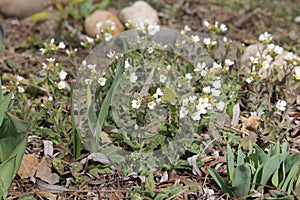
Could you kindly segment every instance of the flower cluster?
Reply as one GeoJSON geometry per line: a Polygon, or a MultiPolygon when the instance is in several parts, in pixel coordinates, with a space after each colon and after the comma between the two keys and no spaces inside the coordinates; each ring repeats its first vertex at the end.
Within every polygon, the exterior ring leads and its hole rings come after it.
{"type": "Polygon", "coordinates": [[[272,72],[274,74],[278,73],[283,70],[291,70],[294,68],[295,73],[294,76],[296,80],[299,80],[299,69],[298,65],[300,64],[300,58],[291,52],[287,52],[284,57],[285,63],[284,63],[280,65],[274,64],[278,56],[284,53],[284,49],[281,47],[272,43],[271,44],[272,39],[272,35],[267,32],[265,32],[259,36],[259,40],[263,45],[264,43],[263,49],[257,52],[255,56],[249,56],[251,68],[251,76],[246,77],[245,80],[247,83],[251,83],[254,80],[260,80],[263,76],[261,75],[265,72],[268,72],[270,76],[272,72]]]}
{"type": "Polygon", "coordinates": [[[55,40],[56,39],[52,38],[49,43],[44,43],[44,48],[40,48],[40,51],[42,55],[47,55],[45,54],[52,55],[58,51],[60,49],[65,49],[66,45],[65,46],[64,42],[60,42],[57,46],[57,44],[55,44],[55,40]]]}
{"type": "Polygon", "coordinates": [[[130,21],[127,21],[125,24],[126,28],[129,29],[136,28],[139,33],[140,34],[145,36],[145,35],[149,36],[153,36],[158,32],[160,31],[160,26],[155,23],[151,23],[147,20],[142,20],[142,21],[136,24],[134,24],[130,21]]]}
{"type": "MultiPolygon", "coordinates": [[[[48,62],[42,62],[42,69],[41,74],[45,76],[49,79],[49,81],[53,83],[57,89],[62,90],[68,88],[69,88],[68,84],[66,80],[68,74],[63,68],[62,70],[63,66],[62,63],[56,61],[55,55],[59,49],[65,49],[66,47],[67,46],[63,42],[59,42],[57,46],[57,44],[55,44],[55,40],[56,39],[52,38],[49,43],[44,43],[44,48],[40,49],[41,54],[47,56],[46,61],[48,62]]],[[[71,57],[75,57],[76,55],[77,49],[69,50],[71,49],[66,49],[66,54],[71,57]]]]}
{"type": "Polygon", "coordinates": [[[207,20],[204,20],[203,23],[204,26],[208,28],[209,31],[211,31],[215,32],[219,34],[220,33],[225,33],[228,29],[226,25],[222,23],[220,23],[216,21],[214,25],[210,24],[207,20]]]}
{"type": "Polygon", "coordinates": [[[106,85],[107,79],[105,77],[106,73],[104,72],[98,72],[96,69],[97,64],[87,64],[87,61],[85,60],[83,60],[81,66],[79,70],[82,71],[86,71],[84,72],[89,73],[89,78],[85,79],[84,81],[86,85],[90,85],[95,82],[101,86],[102,87],[106,85]]]}
{"type": "MultiPolygon", "coordinates": [[[[155,93],[152,96],[151,94],[151,98],[145,98],[138,93],[135,93],[132,101],[131,102],[131,107],[134,109],[138,109],[142,106],[140,105],[147,105],[147,107],[148,109],[153,110],[156,106],[157,105],[161,103],[161,98],[164,94],[161,89],[162,88],[157,88],[155,93]]],[[[143,106],[144,109],[146,106],[143,106]]]]}

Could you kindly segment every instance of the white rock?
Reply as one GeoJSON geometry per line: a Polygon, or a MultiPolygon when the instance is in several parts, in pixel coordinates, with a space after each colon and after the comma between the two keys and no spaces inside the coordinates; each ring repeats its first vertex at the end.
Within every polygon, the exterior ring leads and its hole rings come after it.
{"type": "Polygon", "coordinates": [[[114,36],[124,31],[124,27],[120,20],[119,19],[114,13],[107,11],[101,10],[97,10],[88,17],[86,18],[85,23],[85,33],[91,37],[95,37],[98,33],[97,23],[99,23],[99,22],[103,24],[103,26],[106,26],[108,21],[110,21],[114,22],[115,26],[115,28],[112,33],[113,37],[114,36]]]}
{"type": "Polygon", "coordinates": [[[6,17],[14,17],[23,18],[31,15],[44,9],[47,5],[47,0],[0,0],[0,14],[6,17]]]}
{"type": "Polygon", "coordinates": [[[132,5],[121,10],[120,15],[120,19],[125,23],[130,20],[133,24],[137,24],[146,21],[150,24],[154,24],[155,23],[159,24],[158,12],[154,9],[147,3],[143,1],[137,1],[132,5]]]}

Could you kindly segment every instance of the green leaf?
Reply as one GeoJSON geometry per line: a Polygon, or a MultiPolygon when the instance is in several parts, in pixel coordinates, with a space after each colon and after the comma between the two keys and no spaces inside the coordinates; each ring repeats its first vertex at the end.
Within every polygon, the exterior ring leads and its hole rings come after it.
{"type": "MultiPolygon", "coordinates": [[[[12,93],[10,93],[10,94],[3,98],[1,102],[0,100],[0,127],[3,121],[5,116],[5,112],[6,112],[10,103],[12,95],[12,93]]],[[[1,84],[0,86],[1,88],[1,84]]]]}
{"type": "MultiPolygon", "coordinates": [[[[2,102],[2,101],[4,97],[3,97],[2,84],[1,77],[0,79],[0,102],[2,102]]],[[[1,125],[1,124],[0,123],[0,125],[1,125]]]]}
{"type": "Polygon", "coordinates": [[[276,187],[278,187],[279,183],[279,172],[281,169],[282,168],[278,168],[275,172],[273,176],[272,175],[272,180],[271,180],[273,185],[276,187]]]}
{"type": "Polygon", "coordinates": [[[290,181],[292,185],[293,184],[293,180],[295,176],[296,176],[299,171],[299,163],[295,163],[291,169],[288,175],[285,180],[283,185],[281,189],[289,194],[290,194],[291,191],[288,192],[288,191],[286,190],[290,189],[287,187],[290,185],[290,181]]]}
{"type": "Polygon", "coordinates": [[[87,17],[92,13],[93,9],[93,4],[90,2],[85,2],[81,4],[80,7],[80,11],[81,15],[85,18],[87,17]]]}
{"type": "Polygon", "coordinates": [[[228,178],[231,182],[233,176],[234,168],[234,156],[231,148],[229,144],[227,144],[227,157],[226,155],[227,167],[228,178]]]}
{"type": "Polygon", "coordinates": [[[245,160],[244,162],[246,156],[245,155],[242,151],[240,146],[239,145],[238,151],[237,160],[237,164],[238,166],[244,164],[245,164],[245,160]]]}
{"type": "Polygon", "coordinates": [[[228,193],[232,198],[236,197],[232,190],[231,189],[224,181],[220,175],[213,169],[211,168],[209,168],[207,169],[210,174],[213,178],[215,182],[216,182],[223,192],[228,193]]]}
{"type": "Polygon", "coordinates": [[[71,109],[71,117],[72,133],[73,151],[74,156],[75,158],[79,158],[81,154],[81,137],[76,126],[74,110],[74,100],[73,91],[74,87],[72,85],[71,94],[71,106],[70,111],[71,109]]]}
{"type": "Polygon", "coordinates": [[[260,164],[261,163],[267,162],[265,161],[268,159],[268,155],[257,145],[255,145],[255,150],[259,157],[260,164]]]}
{"type": "Polygon", "coordinates": [[[92,142],[93,145],[91,151],[93,152],[97,152],[98,150],[98,146],[101,132],[106,118],[108,114],[109,108],[111,104],[111,100],[112,98],[113,92],[117,86],[121,78],[123,71],[124,71],[125,55],[124,55],[120,61],[118,61],[116,68],[116,73],[111,87],[106,95],[104,100],[101,106],[100,111],[97,118],[97,123],[95,129],[96,134],[95,135],[95,139],[93,143],[92,142]]]}
{"type": "Polygon", "coordinates": [[[177,97],[174,86],[173,85],[169,85],[169,86],[164,87],[163,92],[164,95],[161,97],[162,101],[169,102],[167,103],[175,104],[177,99],[177,97]]]}
{"type": "Polygon", "coordinates": [[[294,191],[298,197],[299,195],[300,197],[300,177],[299,174],[297,180],[295,184],[294,191]]]}
{"type": "MultiPolygon", "coordinates": [[[[262,163],[263,168],[262,172],[262,176],[261,179],[260,184],[267,184],[267,183],[273,174],[280,166],[284,159],[286,158],[287,154],[278,154],[273,156],[264,163],[262,163]]],[[[262,188],[262,186],[258,187],[261,188],[262,188]]]]}
{"type": "Polygon", "coordinates": [[[251,171],[249,165],[245,164],[241,165],[239,165],[234,171],[232,179],[232,186],[236,195],[236,197],[243,197],[248,195],[250,190],[251,180],[251,171]]]}
{"type": "Polygon", "coordinates": [[[31,20],[34,22],[42,21],[49,18],[49,17],[53,16],[53,12],[43,11],[36,13],[30,16],[31,20]]]}

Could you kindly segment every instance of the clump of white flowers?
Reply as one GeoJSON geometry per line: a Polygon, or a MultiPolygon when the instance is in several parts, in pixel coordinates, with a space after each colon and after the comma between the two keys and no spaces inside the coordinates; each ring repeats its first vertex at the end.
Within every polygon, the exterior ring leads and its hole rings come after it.
{"type": "Polygon", "coordinates": [[[221,33],[225,33],[228,29],[226,25],[222,23],[220,23],[216,21],[214,25],[210,24],[207,20],[203,20],[203,25],[210,31],[212,31],[220,34],[221,33]]]}

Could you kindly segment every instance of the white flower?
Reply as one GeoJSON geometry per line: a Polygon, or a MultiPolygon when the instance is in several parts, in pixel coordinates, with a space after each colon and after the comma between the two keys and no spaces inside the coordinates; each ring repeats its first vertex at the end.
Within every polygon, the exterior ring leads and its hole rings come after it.
{"type": "Polygon", "coordinates": [[[221,91],[214,88],[211,89],[211,94],[216,97],[220,96],[221,92],[221,91]]]}
{"type": "Polygon", "coordinates": [[[259,41],[266,43],[267,43],[271,42],[272,38],[272,35],[267,32],[265,32],[259,36],[259,41]]]}
{"type": "Polygon", "coordinates": [[[216,104],[216,108],[220,111],[223,111],[224,110],[225,104],[225,103],[221,101],[216,104]]]}
{"type": "Polygon", "coordinates": [[[147,104],[148,108],[152,110],[153,109],[155,108],[156,104],[154,101],[152,101],[147,104]]]}
{"type": "Polygon", "coordinates": [[[17,81],[19,81],[19,82],[25,79],[21,76],[17,75],[17,81]]]}
{"type": "Polygon", "coordinates": [[[263,69],[267,70],[270,66],[269,62],[266,60],[264,61],[263,61],[262,65],[263,69]]]}
{"type": "Polygon", "coordinates": [[[44,48],[40,48],[39,50],[43,56],[45,53],[45,49],[44,48]]]}
{"type": "Polygon", "coordinates": [[[188,98],[184,98],[182,101],[182,105],[185,106],[188,104],[189,100],[188,98]]]}
{"type": "Polygon", "coordinates": [[[220,30],[223,32],[226,32],[228,29],[226,25],[225,24],[221,24],[220,26],[220,30]]]}
{"type": "Polygon", "coordinates": [[[130,67],[131,66],[129,61],[130,60],[126,59],[124,65],[125,70],[126,69],[130,67]]]}
{"type": "Polygon", "coordinates": [[[86,66],[89,68],[87,69],[94,70],[96,69],[96,64],[90,64],[86,66]]]}
{"type": "Polygon", "coordinates": [[[184,117],[188,114],[189,111],[184,107],[181,107],[181,108],[179,112],[179,117],[180,119],[184,117]]]}
{"type": "Polygon", "coordinates": [[[199,121],[201,119],[200,112],[195,112],[191,114],[191,118],[195,121],[199,121]]]}
{"type": "Polygon", "coordinates": [[[185,76],[185,78],[188,80],[190,80],[194,77],[190,74],[192,73],[187,73],[185,76]]]}
{"type": "Polygon", "coordinates": [[[213,84],[214,88],[218,89],[221,88],[221,80],[217,80],[213,82],[213,84]]]}
{"type": "Polygon", "coordinates": [[[167,65],[166,69],[169,71],[171,69],[171,65],[167,65]]]}
{"type": "Polygon", "coordinates": [[[148,48],[148,53],[151,54],[153,53],[154,49],[151,47],[148,48]]]}
{"type": "Polygon", "coordinates": [[[156,94],[159,96],[163,96],[165,94],[160,90],[162,89],[158,88],[156,90],[156,94]]]}
{"type": "Polygon", "coordinates": [[[148,27],[148,31],[149,35],[153,36],[154,35],[158,32],[160,31],[160,26],[156,24],[150,24],[148,27]]]}
{"type": "Polygon", "coordinates": [[[262,55],[263,59],[269,62],[271,62],[273,60],[272,56],[268,55],[263,55],[263,57],[262,55]]]}
{"type": "Polygon", "coordinates": [[[115,56],[115,51],[111,51],[107,54],[106,55],[107,57],[111,59],[115,56]]]}
{"type": "Polygon", "coordinates": [[[203,104],[200,104],[200,103],[196,105],[196,107],[197,111],[201,114],[206,114],[207,112],[206,106],[207,108],[207,106],[203,104]]]}
{"type": "Polygon", "coordinates": [[[191,103],[195,103],[194,102],[197,98],[197,96],[193,95],[195,96],[189,96],[189,100],[191,103]]]}
{"type": "Polygon", "coordinates": [[[245,81],[249,84],[254,80],[253,77],[249,77],[248,79],[247,77],[245,81]]]}
{"type": "Polygon", "coordinates": [[[58,48],[63,49],[67,46],[63,43],[65,42],[60,42],[58,46],[58,48]]]}
{"type": "Polygon", "coordinates": [[[59,76],[61,80],[65,80],[67,75],[67,72],[66,72],[62,70],[59,74],[59,76]]]}
{"type": "Polygon", "coordinates": [[[191,28],[188,26],[186,24],[184,28],[181,32],[181,34],[184,35],[187,33],[185,32],[191,31],[191,28]]]}
{"type": "Polygon", "coordinates": [[[216,69],[222,69],[222,65],[215,62],[213,64],[213,68],[216,69]]]}
{"type": "Polygon", "coordinates": [[[285,111],[286,109],[286,101],[282,100],[278,100],[278,102],[276,104],[276,108],[281,111],[285,111]]]}
{"type": "Polygon", "coordinates": [[[294,75],[296,79],[296,80],[300,80],[300,66],[296,66],[298,67],[295,67],[295,75],[294,75]]]}
{"type": "Polygon", "coordinates": [[[203,98],[201,98],[203,97],[199,98],[199,104],[197,105],[200,105],[204,107],[205,108],[207,108],[209,104],[208,101],[209,103],[209,99],[207,97],[203,98]]]}
{"type": "Polygon", "coordinates": [[[288,61],[293,61],[293,60],[296,56],[291,52],[289,52],[284,58],[288,61]]]}
{"type": "Polygon", "coordinates": [[[88,36],[87,35],[86,39],[88,43],[93,44],[94,43],[94,39],[88,36]]]}
{"type": "Polygon", "coordinates": [[[207,27],[211,24],[206,20],[202,20],[204,21],[202,22],[205,27],[207,27]]]}
{"type": "Polygon", "coordinates": [[[42,69],[46,69],[47,67],[47,63],[46,65],[43,61],[42,65],[42,69]]]}
{"type": "Polygon", "coordinates": [[[268,51],[273,51],[275,46],[272,42],[271,44],[268,44],[267,47],[268,51]]]}
{"type": "Polygon", "coordinates": [[[51,44],[52,42],[52,45],[55,41],[55,39],[53,37],[50,41],[51,44]]]}
{"type": "Polygon", "coordinates": [[[102,77],[101,76],[98,80],[98,83],[102,86],[104,86],[106,82],[106,78],[102,77]]]}
{"type": "Polygon", "coordinates": [[[130,74],[130,82],[135,83],[137,81],[138,77],[136,74],[137,73],[134,73],[130,74]]]}
{"type": "Polygon", "coordinates": [[[234,62],[229,59],[225,59],[225,65],[229,67],[230,66],[234,64],[234,62]]]}
{"type": "Polygon", "coordinates": [[[82,61],[82,66],[86,66],[87,65],[87,61],[85,60],[82,61]]]}
{"type": "Polygon", "coordinates": [[[53,101],[53,97],[51,96],[49,96],[48,99],[48,101],[53,101]]]}
{"type": "Polygon", "coordinates": [[[259,60],[257,57],[250,56],[249,58],[252,64],[258,64],[259,60]]]}
{"type": "Polygon", "coordinates": [[[210,46],[214,46],[217,42],[215,41],[213,41],[209,38],[204,38],[203,40],[204,44],[208,47],[210,46]]]}
{"type": "Polygon", "coordinates": [[[279,46],[275,46],[274,51],[275,53],[279,55],[283,53],[283,48],[279,46]]]}
{"type": "Polygon", "coordinates": [[[103,26],[102,22],[98,22],[96,23],[96,27],[98,31],[99,33],[100,31],[100,30],[103,26]]]}
{"type": "Polygon", "coordinates": [[[112,34],[110,33],[105,33],[104,36],[105,41],[107,41],[107,42],[111,40],[112,38],[112,34]]]}
{"type": "Polygon", "coordinates": [[[55,58],[47,58],[46,60],[50,63],[54,63],[55,62],[55,58]]]}
{"type": "Polygon", "coordinates": [[[160,78],[160,82],[163,83],[165,83],[167,79],[167,77],[165,75],[161,74],[159,78],[160,78]]]}
{"type": "Polygon", "coordinates": [[[20,93],[24,93],[25,91],[25,90],[22,86],[18,86],[18,92],[20,93]]]}
{"type": "Polygon", "coordinates": [[[59,90],[64,89],[66,88],[66,82],[64,81],[60,81],[58,84],[58,89],[61,89],[59,90]]]}
{"type": "Polygon", "coordinates": [[[211,39],[209,38],[204,38],[203,41],[206,46],[209,46],[211,43],[211,39]]]}
{"type": "Polygon", "coordinates": [[[132,108],[138,109],[140,107],[141,103],[142,102],[138,99],[139,100],[132,100],[132,108]]]}
{"type": "Polygon", "coordinates": [[[205,69],[201,71],[200,75],[204,77],[205,76],[207,75],[207,70],[205,69]]]}
{"type": "Polygon", "coordinates": [[[197,65],[195,69],[193,70],[196,72],[203,70],[205,67],[206,69],[206,63],[204,62],[200,63],[197,63],[197,65]]]}
{"type": "Polygon", "coordinates": [[[91,79],[85,79],[85,84],[89,85],[93,82],[92,81],[91,79]]]}
{"type": "Polygon", "coordinates": [[[191,35],[191,38],[194,43],[196,43],[200,41],[200,37],[197,35],[191,35]]]}
{"type": "Polygon", "coordinates": [[[185,25],[184,30],[187,31],[191,31],[191,28],[189,26],[185,25]]]}

